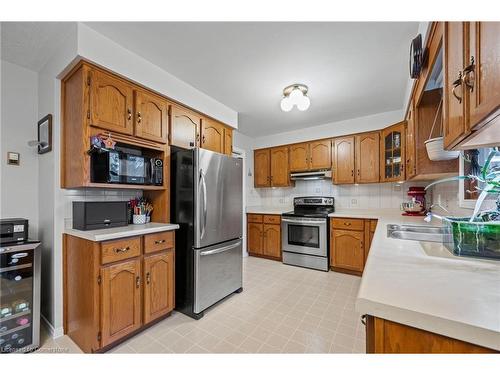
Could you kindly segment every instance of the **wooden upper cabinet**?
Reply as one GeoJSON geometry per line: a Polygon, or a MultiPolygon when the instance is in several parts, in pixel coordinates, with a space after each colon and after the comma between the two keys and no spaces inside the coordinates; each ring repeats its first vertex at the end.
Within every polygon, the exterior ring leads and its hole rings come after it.
{"type": "Polygon", "coordinates": [[[332,162],[331,161],[331,139],[324,140],[316,141],[309,143],[310,155],[309,160],[309,168],[313,170],[322,169],[331,169],[332,162]]]}
{"type": "Polygon", "coordinates": [[[171,109],[170,138],[170,145],[188,149],[193,148],[200,145],[199,144],[201,117],[193,112],[179,106],[173,105],[171,109]]]}
{"type": "Polygon", "coordinates": [[[271,149],[270,154],[271,165],[270,170],[270,174],[271,186],[276,187],[284,187],[289,186],[290,182],[289,175],[289,151],[287,145],[282,147],[276,147],[271,149]]]}
{"type": "Polygon", "coordinates": [[[263,254],[263,224],[255,223],[251,223],[249,222],[247,226],[247,249],[249,253],[258,254],[263,254]]]}
{"type": "Polygon", "coordinates": [[[469,36],[468,40],[469,46],[465,50],[467,58],[464,65],[464,90],[467,90],[470,98],[469,103],[470,128],[474,129],[476,125],[481,124],[487,120],[500,109],[500,22],[470,22],[468,26],[469,36]]]}
{"type": "Polygon", "coordinates": [[[135,90],[135,135],[142,138],[163,143],[167,143],[168,139],[168,133],[169,103],[163,98],[141,90],[135,90]]]}
{"type": "Polygon", "coordinates": [[[109,74],[96,70],[92,70],[90,74],[90,114],[90,125],[104,129],[121,133],[132,135],[134,131],[133,126],[133,90],[132,86],[124,81],[109,74]]]}
{"type": "Polygon", "coordinates": [[[174,306],[174,266],[173,251],[171,250],[155,255],[149,256],[144,258],[144,275],[143,279],[145,284],[144,289],[144,323],[146,324],[160,317],[173,310],[174,306]]]}
{"type": "Polygon", "coordinates": [[[444,144],[445,148],[450,148],[467,135],[470,132],[466,125],[465,112],[465,105],[466,101],[462,78],[462,72],[465,60],[464,41],[466,26],[466,22],[445,22],[443,39],[444,51],[443,59],[444,69],[443,109],[444,117],[444,144]]]}
{"type": "Polygon", "coordinates": [[[294,144],[289,146],[290,158],[290,162],[289,166],[290,168],[290,172],[294,172],[307,171],[309,168],[309,143],[302,143],[298,144],[294,144]]]}
{"type": "Polygon", "coordinates": [[[270,174],[270,149],[261,149],[259,150],[254,150],[254,187],[258,188],[263,187],[271,187],[270,174]]]}
{"type": "Polygon", "coordinates": [[[105,346],[133,332],[141,326],[141,308],[142,304],[141,293],[141,266],[139,258],[130,261],[126,261],[109,266],[102,269],[101,302],[102,306],[101,313],[102,339],[102,346],[105,346]]]}
{"type": "Polygon", "coordinates": [[[233,139],[233,129],[226,127],[224,129],[224,154],[230,156],[232,155],[233,139]]]}
{"type": "Polygon", "coordinates": [[[263,255],[277,258],[281,258],[281,229],[280,225],[263,224],[263,255]]]}
{"type": "Polygon", "coordinates": [[[407,116],[406,141],[406,178],[410,179],[416,175],[416,148],[415,125],[415,112],[414,103],[413,99],[410,103],[410,105],[407,116]]]}
{"type": "Polygon", "coordinates": [[[380,154],[379,156],[380,139],[379,132],[360,134],[355,137],[356,142],[355,145],[356,154],[355,158],[356,170],[356,174],[355,179],[356,183],[374,183],[379,182],[379,164],[380,154]]]}
{"type": "Polygon", "coordinates": [[[355,136],[350,136],[348,137],[337,138],[334,140],[333,165],[333,182],[336,184],[351,184],[355,182],[354,172],[355,166],[355,136]]]}
{"type": "Polygon", "coordinates": [[[213,120],[204,118],[202,119],[201,134],[201,147],[215,152],[222,153],[224,152],[224,129],[225,127],[221,124],[213,120]]]}
{"type": "Polygon", "coordinates": [[[330,237],[331,243],[330,242],[331,250],[331,265],[334,267],[345,269],[358,272],[362,272],[364,267],[364,231],[356,231],[332,229],[330,237]]]}
{"type": "Polygon", "coordinates": [[[405,140],[405,129],[406,123],[404,121],[388,127],[381,131],[381,138],[380,142],[381,146],[380,158],[380,169],[381,181],[400,181],[405,179],[405,163],[404,163],[406,155],[405,140]]]}

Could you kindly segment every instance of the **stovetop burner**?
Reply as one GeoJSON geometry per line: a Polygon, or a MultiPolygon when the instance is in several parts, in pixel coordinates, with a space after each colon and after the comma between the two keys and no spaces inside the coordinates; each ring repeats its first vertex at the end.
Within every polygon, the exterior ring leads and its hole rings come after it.
{"type": "Polygon", "coordinates": [[[295,197],[294,200],[294,211],[287,212],[283,214],[283,216],[296,217],[320,217],[318,218],[328,217],[328,214],[334,212],[334,197],[295,197]]]}

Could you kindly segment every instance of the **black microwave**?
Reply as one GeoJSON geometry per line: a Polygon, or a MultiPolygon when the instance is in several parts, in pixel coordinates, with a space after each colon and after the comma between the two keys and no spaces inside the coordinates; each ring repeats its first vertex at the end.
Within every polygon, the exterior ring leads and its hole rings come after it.
{"type": "Polygon", "coordinates": [[[108,151],[95,152],[91,154],[91,182],[100,183],[132,184],[147,185],[163,185],[163,161],[160,159],[137,155],[117,150],[106,150],[108,151]]]}

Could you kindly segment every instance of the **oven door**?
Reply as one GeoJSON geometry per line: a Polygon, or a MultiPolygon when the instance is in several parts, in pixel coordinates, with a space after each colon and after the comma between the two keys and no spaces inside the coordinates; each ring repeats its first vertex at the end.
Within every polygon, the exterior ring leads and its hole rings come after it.
{"type": "Polygon", "coordinates": [[[282,237],[283,251],[319,256],[327,256],[327,218],[282,217],[282,237]]]}

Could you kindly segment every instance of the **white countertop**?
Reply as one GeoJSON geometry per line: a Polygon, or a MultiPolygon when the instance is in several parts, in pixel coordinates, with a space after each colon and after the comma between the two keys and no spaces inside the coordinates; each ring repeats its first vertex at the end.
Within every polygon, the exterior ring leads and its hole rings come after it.
{"type": "Polygon", "coordinates": [[[275,206],[277,207],[269,206],[247,206],[246,209],[246,213],[265,214],[275,214],[280,215],[286,212],[293,211],[293,206],[275,206]]]}
{"type": "MultiPolygon", "coordinates": [[[[500,261],[474,259],[454,256],[441,244],[435,243],[393,239],[387,237],[387,224],[396,224],[409,223],[426,225],[422,217],[414,217],[402,216],[400,211],[388,210],[340,210],[329,216],[378,219],[378,223],[365,267],[355,307],[359,313],[372,315],[500,351],[500,261]]],[[[442,225],[438,219],[432,225],[442,225]]]]}
{"type": "Polygon", "coordinates": [[[175,230],[179,228],[179,224],[170,224],[152,222],[140,225],[131,224],[127,226],[121,227],[84,231],[71,228],[65,228],[65,233],[78,237],[92,241],[102,241],[141,235],[165,231],[175,230]]]}

